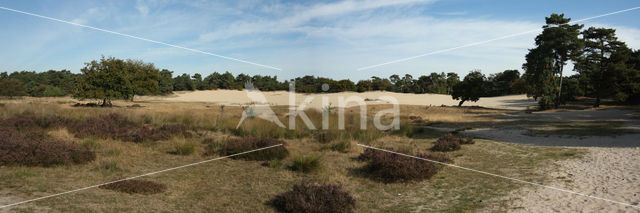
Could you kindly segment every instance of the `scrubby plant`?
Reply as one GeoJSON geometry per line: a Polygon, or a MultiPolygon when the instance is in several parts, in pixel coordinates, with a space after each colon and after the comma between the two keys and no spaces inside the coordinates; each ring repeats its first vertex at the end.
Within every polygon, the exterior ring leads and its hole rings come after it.
{"type": "Polygon", "coordinates": [[[458,138],[451,134],[447,134],[443,136],[439,138],[438,138],[434,145],[431,149],[433,151],[447,152],[452,151],[459,150],[461,147],[459,138],[458,138]]]}
{"type": "Polygon", "coordinates": [[[52,115],[44,116],[38,116],[30,114],[22,114],[20,115],[16,115],[8,118],[1,121],[1,125],[19,130],[26,130],[35,128],[36,129],[50,128],[62,126],[68,122],[67,119],[57,116],[50,116],[52,115]]]}
{"type": "Polygon", "coordinates": [[[398,150],[388,149],[398,153],[394,153],[371,149],[366,149],[357,159],[368,162],[363,169],[367,176],[373,179],[388,183],[414,181],[421,181],[430,178],[437,173],[440,167],[433,162],[422,159],[427,159],[440,162],[446,162],[450,160],[444,156],[425,153],[416,153],[414,156],[418,158],[397,154],[402,152],[398,150]]]}
{"type": "Polygon", "coordinates": [[[334,184],[321,185],[313,183],[302,182],[302,183],[294,185],[292,189],[277,196],[271,201],[271,205],[275,207],[278,211],[285,212],[301,212],[314,213],[335,212],[346,213],[355,211],[355,198],[347,191],[343,189],[340,185],[334,184]]]}
{"type": "Polygon", "coordinates": [[[179,136],[190,137],[191,133],[189,132],[190,128],[184,125],[178,124],[165,124],[159,128],[154,128],[150,126],[137,124],[136,123],[117,113],[112,113],[110,114],[87,118],[84,120],[72,122],[69,126],[69,128],[77,137],[88,137],[90,136],[117,139],[124,141],[135,142],[153,141],[166,140],[173,136],[179,136]]]}
{"type": "Polygon", "coordinates": [[[205,151],[205,155],[211,155],[216,154],[220,156],[227,156],[245,152],[249,153],[233,156],[232,159],[241,159],[255,161],[263,161],[277,159],[283,159],[289,155],[288,151],[284,146],[285,142],[279,139],[267,138],[244,137],[244,138],[231,139],[221,143],[213,143],[208,145],[205,151]],[[250,152],[249,151],[267,147],[274,146],[276,147],[250,152]],[[281,144],[280,146],[275,146],[281,144]]]}
{"type": "Polygon", "coordinates": [[[298,171],[304,173],[308,173],[316,171],[320,169],[321,167],[321,160],[320,156],[298,156],[293,159],[293,163],[291,167],[292,171],[298,171]]]}
{"type": "Polygon", "coordinates": [[[120,181],[101,186],[98,188],[116,191],[131,194],[140,194],[147,195],[165,192],[167,187],[163,184],[145,180],[123,180],[120,181]]]}
{"type": "Polygon", "coordinates": [[[94,150],[87,149],[70,142],[63,141],[47,136],[43,131],[29,131],[29,133],[23,133],[7,127],[0,127],[0,165],[16,165],[49,167],[50,166],[70,164],[83,164],[95,160],[96,156],[94,150]]]}

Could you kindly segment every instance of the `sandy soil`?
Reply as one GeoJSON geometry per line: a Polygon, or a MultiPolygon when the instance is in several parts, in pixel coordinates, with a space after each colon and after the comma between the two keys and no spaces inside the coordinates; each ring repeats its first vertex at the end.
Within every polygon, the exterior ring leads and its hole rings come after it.
{"type": "MultiPolygon", "coordinates": [[[[405,105],[413,105],[438,106],[445,105],[449,106],[458,104],[457,100],[452,99],[450,95],[432,94],[415,94],[384,92],[377,91],[363,93],[349,92],[318,94],[307,94],[297,93],[294,95],[296,105],[300,105],[306,99],[310,99],[310,103],[306,106],[313,108],[322,109],[323,97],[327,97],[331,106],[338,106],[340,97],[347,99],[352,96],[360,97],[366,101],[366,104],[387,104],[391,102],[382,100],[384,96],[391,96],[398,100],[399,103],[405,105]]],[[[139,97],[135,100],[144,101],[192,102],[203,102],[214,103],[224,105],[247,105],[258,101],[250,99],[245,91],[233,90],[208,90],[206,91],[178,92],[169,96],[147,96],[139,97]]],[[[534,100],[526,97],[526,95],[513,95],[507,96],[480,98],[479,102],[465,102],[463,106],[479,106],[491,108],[518,110],[523,110],[530,106],[537,105],[534,100]]],[[[267,104],[274,105],[290,105],[289,102],[290,93],[286,91],[275,91],[271,92],[263,92],[267,104]]],[[[357,105],[353,102],[346,105],[351,106],[357,105]]]]}
{"type": "Polygon", "coordinates": [[[553,166],[558,169],[546,174],[552,181],[544,184],[557,187],[588,195],[633,205],[637,205],[636,208],[610,202],[546,188],[531,186],[515,192],[510,195],[505,199],[511,201],[511,211],[518,212],[636,212],[640,211],[640,164],[640,148],[586,148],[589,152],[585,157],[557,162],[553,166]]]}

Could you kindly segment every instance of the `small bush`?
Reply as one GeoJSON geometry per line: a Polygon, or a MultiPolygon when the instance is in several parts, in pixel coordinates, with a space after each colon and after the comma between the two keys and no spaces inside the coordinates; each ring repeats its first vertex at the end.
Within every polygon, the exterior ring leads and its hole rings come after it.
{"type": "Polygon", "coordinates": [[[0,165],[11,165],[40,166],[47,167],[51,166],[69,164],[83,164],[95,160],[96,156],[95,152],[89,149],[83,148],[72,143],[59,140],[48,136],[43,131],[31,131],[27,134],[5,127],[0,127],[0,165]]]}
{"type": "Polygon", "coordinates": [[[167,187],[163,184],[145,180],[124,180],[113,183],[101,186],[98,188],[116,191],[131,194],[142,194],[147,195],[165,192],[167,187]]]}
{"type": "Polygon", "coordinates": [[[187,143],[178,143],[174,145],[174,150],[168,153],[172,154],[179,155],[184,155],[184,156],[193,154],[195,152],[196,146],[195,144],[187,143]]]}
{"type": "Polygon", "coordinates": [[[291,167],[292,171],[297,171],[305,173],[308,173],[316,171],[320,169],[321,167],[321,158],[318,156],[298,156],[300,157],[295,157],[293,160],[293,164],[291,167]]]}
{"type": "Polygon", "coordinates": [[[333,212],[346,213],[355,211],[355,198],[348,192],[342,189],[341,185],[332,184],[322,185],[311,183],[302,183],[294,185],[291,190],[276,196],[270,203],[279,211],[284,212],[299,212],[316,213],[333,212]]]}
{"type": "Polygon", "coordinates": [[[189,128],[186,126],[179,124],[166,124],[157,129],[146,125],[139,125],[116,113],[111,113],[111,114],[88,118],[83,121],[78,121],[71,124],[69,128],[76,136],[81,137],[94,136],[106,138],[117,139],[124,141],[135,142],[153,141],[166,140],[173,136],[179,136],[190,137],[189,128]]]}
{"type": "Polygon", "coordinates": [[[331,144],[330,148],[331,150],[345,153],[349,151],[350,150],[352,145],[351,141],[345,140],[344,140],[331,144]]]}
{"type": "Polygon", "coordinates": [[[435,143],[431,150],[435,151],[446,152],[458,150],[461,148],[460,142],[459,138],[456,137],[451,134],[446,134],[438,139],[435,143]]]}
{"type": "MultiPolygon", "coordinates": [[[[358,158],[359,160],[368,161],[363,170],[370,178],[387,183],[414,181],[420,181],[430,178],[437,173],[440,167],[436,163],[388,152],[371,149],[366,149],[358,158]]],[[[421,158],[442,162],[451,161],[444,156],[440,155],[435,155],[424,153],[418,153],[414,156],[421,158]]],[[[393,151],[396,152],[402,153],[399,151],[393,151]]]]}
{"type": "Polygon", "coordinates": [[[57,127],[65,125],[67,122],[67,120],[61,117],[57,116],[43,116],[39,117],[34,115],[22,114],[23,115],[18,115],[2,120],[2,125],[10,128],[14,128],[18,130],[41,129],[57,127]]]}
{"type": "Polygon", "coordinates": [[[239,155],[233,156],[232,159],[241,159],[255,161],[263,161],[277,159],[283,159],[289,155],[288,151],[284,146],[285,142],[278,139],[245,137],[238,139],[231,139],[223,143],[213,143],[208,145],[205,151],[205,155],[210,155],[217,154],[220,156],[226,156],[250,151],[280,144],[284,144],[283,145],[239,155]]]}

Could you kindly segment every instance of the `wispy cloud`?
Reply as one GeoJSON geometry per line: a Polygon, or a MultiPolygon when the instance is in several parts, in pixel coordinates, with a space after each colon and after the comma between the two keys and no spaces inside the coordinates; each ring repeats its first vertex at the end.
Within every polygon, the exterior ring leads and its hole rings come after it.
{"type": "MultiPolygon", "coordinates": [[[[43,2],[28,2],[13,0],[3,0],[3,6],[13,6],[29,11],[42,13],[50,16],[133,35],[280,67],[286,71],[277,73],[203,56],[180,50],[81,29],[13,15],[0,13],[1,20],[11,20],[4,22],[0,21],[0,31],[4,36],[0,43],[4,48],[15,50],[0,52],[0,69],[19,69],[42,70],[61,67],[77,71],[87,61],[103,55],[146,60],[182,73],[222,71],[261,73],[288,78],[307,74],[362,79],[372,75],[385,76],[392,73],[407,73],[418,75],[428,72],[454,71],[464,75],[469,69],[480,68],[488,72],[521,68],[527,49],[533,46],[534,33],[474,47],[449,52],[439,56],[430,56],[409,62],[363,72],[354,72],[359,67],[479,41],[538,28],[544,24],[546,10],[538,8],[544,14],[533,18],[521,18],[523,14],[535,12],[533,8],[494,10],[472,6],[473,2],[460,3],[429,0],[359,0],[292,2],[277,0],[259,1],[253,0],[219,1],[197,0],[192,1],[164,0],[111,1],[43,2]],[[36,8],[48,8],[39,12],[36,8]],[[479,17],[470,14],[484,14],[479,17]]],[[[599,24],[617,28],[618,37],[634,48],[640,48],[640,26],[632,22],[620,23],[608,20],[599,24]]],[[[581,16],[572,14],[572,18],[577,19],[605,12],[602,8],[583,7],[581,16]]],[[[517,3],[506,1],[486,3],[502,7],[517,3]]]]}

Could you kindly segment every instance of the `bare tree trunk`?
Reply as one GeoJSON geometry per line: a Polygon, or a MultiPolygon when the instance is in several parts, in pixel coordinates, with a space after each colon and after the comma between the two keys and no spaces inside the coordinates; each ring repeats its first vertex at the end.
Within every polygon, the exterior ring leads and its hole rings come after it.
{"type": "Polygon", "coordinates": [[[459,102],[458,107],[459,107],[463,106],[462,105],[466,100],[463,99],[459,102]]]}
{"type": "Polygon", "coordinates": [[[558,95],[555,102],[555,108],[558,108],[559,104],[560,101],[562,96],[561,95],[562,89],[563,73],[563,67],[564,62],[561,62],[560,71],[560,77],[559,88],[558,95]]]}

